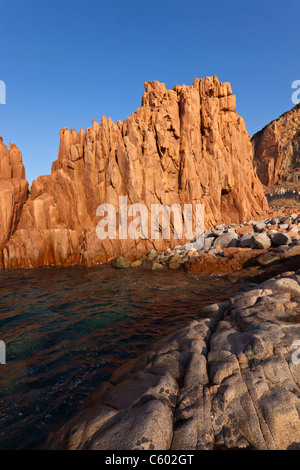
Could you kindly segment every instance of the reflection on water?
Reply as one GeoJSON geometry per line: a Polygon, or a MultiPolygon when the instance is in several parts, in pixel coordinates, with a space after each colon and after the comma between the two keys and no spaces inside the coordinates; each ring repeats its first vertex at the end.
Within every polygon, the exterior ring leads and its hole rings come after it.
{"type": "Polygon", "coordinates": [[[0,339],[7,344],[7,365],[0,365],[0,449],[32,448],[83,406],[84,400],[101,382],[108,379],[114,369],[129,358],[135,357],[156,340],[197,317],[200,307],[207,303],[225,298],[239,288],[215,276],[197,276],[178,271],[149,272],[141,268],[120,271],[104,265],[96,268],[75,267],[65,268],[42,268],[34,270],[0,271],[0,339]]]}

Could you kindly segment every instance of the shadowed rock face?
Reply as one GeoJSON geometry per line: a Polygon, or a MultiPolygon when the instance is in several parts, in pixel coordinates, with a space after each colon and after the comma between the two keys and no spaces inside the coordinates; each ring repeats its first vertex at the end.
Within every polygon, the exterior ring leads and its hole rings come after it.
{"type": "Polygon", "coordinates": [[[254,151],[254,160],[258,175],[261,181],[264,185],[271,186],[279,182],[287,181],[296,182],[300,181],[300,105],[298,105],[291,110],[272,122],[261,131],[254,135],[252,140],[254,151]]]}
{"type": "Polygon", "coordinates": [[[21,214],[22,207],[28,196],[28,184],[25,178],[25,170],[22,161],[22,154],[14,144],[10,144],[9,150],[3,142],[2,136],[0,138],[0,247],[7,241],[15,229],[21,214]]]}
{"type": "Polygon", "coordinates": [[[119,196],[128,196],[128,204],[142,203],[150,210],[152,204],[176,204],[205,203],[205,227],[210,227],[218,223],[242,222],[262,215],[267,206],[261,185],[254,171],[251,144],[243,119],[235,112],[235,99],[229,83],[220,83],[216,77],[195,80],[192,86],[176,86],[171,90],[166,90],[165,85],[155,81],[146,83],[142,99],[142,106],[122,123],[103,117],[100,125],[93,120],[93,127],[79,131],[62,129],[58,158],[52,165],[52,175],[42,176],[33,182],[31,195],[23,209],[16,233],[2,249],[2,267],[32,267],[44,265],[81,263],[91,265],[109,261],[121,254],[132,260],[150,251],[153,247],[158,250],[177,245],[179,240],[156,240],[99,240],[96,235],[96,227],[101,218],[96,216],[96,208],[103,203],[111,203],[118,209],[119,196]]]}

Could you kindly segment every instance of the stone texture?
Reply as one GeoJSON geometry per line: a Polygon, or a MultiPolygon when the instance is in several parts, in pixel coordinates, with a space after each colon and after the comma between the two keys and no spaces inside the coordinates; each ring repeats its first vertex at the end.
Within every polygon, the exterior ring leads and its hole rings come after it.
{"type": "Polygon", "coordinates": [[[264,185],[271,186],[284,181],[291,181],[296,182],[300,181],[300,173],[299,169],[300,163],[300,105],[297,105],[291,110],[285,113],[280,117],[272,122],[259,132],[253,136],[252,140],[255,158],[254,162],[257,169],[257,173],[261,181],[264,185]]]}
{"type": "Polygon", "coordinates": [[[272,264],[276,262],[282,261],[292,257],[300,256],[300,246],[295,245],[295,246],[288,247],[288,249],[283,249],[283,247],[279,247],[267,253],[265,253],[261,255],[257,258],[257,262],[262,266],[267,266],[272,264]]]}
{"type": "Polygon", "coordinates": [[[131,262],[127,259],[121,256],[114,259],[113,259],[111,264],[115,267],[120,269],[124,268],[128,268],[131,267],[131,262]]]}
{"type": "Polygon", "coordinates": [[[251,240],[253,236],[253,233],[249,232],[247,232],[242,235],[239,241],[239,243],[242,248],[246,248],[251,246],[251,240]]]}
{"type": "Polygon", "coordinates": [[[22,161],[22,154],[14,144],[10,144],[9,150],[3,142],[2,136],[0,138],[0,260],[1,258],[1,248],[9,239],[14,232],[20,217],[22,208],[28,196],[28,183],[25,177],[25,170],[22,161]]]}
{"type": "MultiPolygon", "coordinates": [[[[96,226],[100,219],[96,214],[97,207],[103,203],[109,203],[118,208],[118,196],[127,195],[129,203],[142,203],[149,209],[151,204],[200,203],[205,204],[205,220],[207,227],[222,223],[240,222],[261,216],[268,207],[262,187],[253,168],[253,157],[250,140],[243,120],[236,112],[235,98],[228,83],[220,83],[216,77],[200,79],[195,79],[193,86],[176,86],[171,90],[166,90],[165,85],[156,81],[146,83],[141,107],[123,122],[114,123],[111,119],[102,118],[100,125],[93,120],[93,127],[78,132],[65,128],[60,131],[60,143],[57,160],[52,164],[52,174],[40,177],[32,183],[31,194],[23,208],[16,231],[0,250],[0,266],[8,268],[80,263],[88,266],[110,261],[121,255],[132,261],[147,253],[153,248],[159,251],[166,249],[170,244],[176,245],[181,241],[153,240],[99,240],[96,235],[96,226]]],[[[7,172],[7,163],[3,163],[3,171],[7,172]]]]}
{"type": "Polygon", "coordinates": [[[214,249],[215,248],[218,246],[222,249],[229,247],[233,247],[237,246],[238,241],[238,237],[236,233],[234,231],[233,233],[227,232],[229,233],[224,233],[216,238],[213,244],[214,249]]]}
{"type": "Polygon", "coordinates": [[[250,246],[256,249],[267,249],[271,247],[271,241],[267,234],[265,233],[259,233],[261,234],[257,234],[252,237],[250,242],[250,246]]]}
{"type": "Polygon", "coordinates": [[[287,245],[291,243],[291,238],[288,234],[279,232],[274,232],[270,234],[270,238],[273,244],[278,246],[283,245],[287,245]]]}
{"type": "Polygon", "coordinates": [[[45,445],[46,449],[85,449],[130,450],[135,449],[180,450],[245,449],[274,450],[300,449],[300,364],[295,361],[295,343],[300,337],[299,313],[300,309],[300,273],[291,272],[270,280],[244,293],[239,294],[228,301],[206,306],[200,311],[200,318],[155,344],[141,357],[131,361],[114,374],[109,382],[101,386],[95,394],[91,406],[72,419],[57,432],[50,435],[45,445]]]}

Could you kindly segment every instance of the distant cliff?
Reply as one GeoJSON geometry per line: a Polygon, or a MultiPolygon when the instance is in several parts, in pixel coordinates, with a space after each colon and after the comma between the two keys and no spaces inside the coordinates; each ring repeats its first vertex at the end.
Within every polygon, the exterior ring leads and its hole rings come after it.
{"type": "Polygon", "coordinates": [[[93,127],[80,131],[61,129],[58,159],[52,164],[52,174],[33,181],[31,193],[20,214],[20,204],[15,206],[14,222],[2,240],[0,251],[0,266],[8,268],[77,263],[92,265],[108,261],[121,254],[132,259],[146,253],[153,247],[160,251],[170,245],[176,245],[179,241],[157,240],[98,240],[96,233],[96,226],[100,219],[96,214],[97,207],[104,202],[118,207],[118,196],[127,195],[129,204],[140,202],[150,209],[151,204],[200,203],[205,204],[205,225],[210,227],[218,223],[242,222],[261,216],[267,207],[262,186],[253,168],[253,157],[250,139],[243,120],[235,111],[236,102],[229,83],[220,83],[216,77],[195,79],[193,86],[176,86],[171,90],[166,90],[165,85],[155,81],[146,83],[141,107],[123,122],[114,123],[111,119],[102,118],[100,125],[93,120],[93,127]]]}
{"type": "Polygon", "coordinates": [[[285,113],[276,120],[273,121],[258,133],[253,136],[252,141],[255,159],[254,161],[258,176],[263,184],[267,186],[272,186],[277,183],[284,182],[300,182],[300,105],[297,105],[291,110],[285,113]]]}

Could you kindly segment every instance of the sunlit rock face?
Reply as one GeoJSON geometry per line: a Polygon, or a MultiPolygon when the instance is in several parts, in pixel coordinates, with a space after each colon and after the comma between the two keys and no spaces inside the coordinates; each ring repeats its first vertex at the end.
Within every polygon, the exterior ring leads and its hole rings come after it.
{"type": "Polygon", "coordinates": [[[22,207],[28,196],[28,184],[25,177],[25,170],[22,161],[22,155],[18,148],[14,144],[10,144],[9,149],[7,147],[3,142],[2,136],[0,139],[0,247],[8,241],[15,229],[21,214],[22,207]]]}
{"type": "Polygon", "coordinates": [[[268,125],[262,130],[253,136],[252,141],[254,150],[255,160],[254,160],[258,175],[262,183],[267,186],[272,186],[277,183],[288,182],[292,182],[296,183],[300,182],[300,105],[298,105],[268,125]]]}
{"type": "Polygon", "coordinates": [[[192,86],[176,86],[171,90],[166,90],[165,85],[156,81],[146,83],[141,107],[124,121],[114,122],[103,117],[100,124],[94,121],[92,127],[78,132],[65,128],[60,131],[60,143],[57,160],[52,164],[52,174],[33,181],[31,194],[22,211],[17,228],[11,239],[2,246],[2,267],[33,267],[43,265],[70,264],[77,263],[92,265],[109,261],[117,256],[122,255],[132,260],[148,252],[153,248],[159,251],[178,244],[179,240],[130,239],[100,240],[95,231],[100,218],[96,213],[98,205],[105,203],[115,205],[118,219],[119,196],[127,196],[128,204],[141,203],[150,211],[152,204],[204,204],[205,208],[205,224],[207,228],[220,223],[242,222],[260,217],[267,208],[262,186],[253,167],[253,155],[250,139],[243,120],[236,112],[236,101],[229,83],[220,83],[216,77],[195,79],[192,86]]]}

